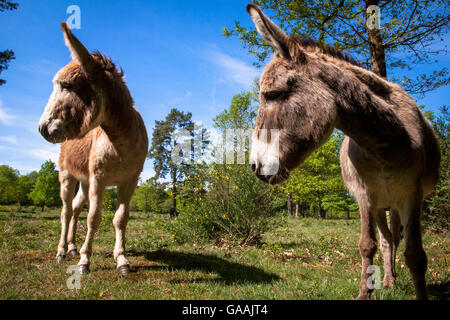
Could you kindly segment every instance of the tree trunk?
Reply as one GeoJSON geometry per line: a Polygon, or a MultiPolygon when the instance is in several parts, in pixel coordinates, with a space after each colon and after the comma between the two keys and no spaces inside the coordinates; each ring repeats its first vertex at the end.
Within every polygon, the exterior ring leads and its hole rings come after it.
{"type": "Polygon", "coordinates": [[[347,220],[350,220],[350,211],[351,210],[347,209],[347,220]]]}
{"type": "Polygon", "coordinates": [[[295,218],[298,218],[299,208],[299,203],[298,199],[296,199],[295,204],[295,218]]]}
{"type": "MultiPolygon", "coordinates": [[[[385,52],[383,44],[380,30],[377,28],[368,28],[366,23],[370,51],[371,69],[374,73],[382,77],[387,78],[386,63],[385,56],[385,52]]],[[[367,12],[368,8],[373,5],[378,6],[380,0],[366,0],[365,4],[366,12],[366,22],[368,21],[367,12]]]]}
{"type": "Polygon", "coordinates": [[[291,194],[288,194],[287,210],[287,214],[290,215],[292,214],[291,196],[291,194]]]}
{"type": "Polygon", "coordinates": [[[175,216],[177,215],[176,209],[177,193],[177,189],[176,185],[177,181],[177,172],[176,168],[172,168],[172,192],[173,208],[175,216]]]}
{"type": "Polygon", "coordinates": [[[318,214],[320,218],[326,219],[326,214],[324,210],[322,208],[321,204],[321,200],[319,197],[318,202],[318,214]]]}

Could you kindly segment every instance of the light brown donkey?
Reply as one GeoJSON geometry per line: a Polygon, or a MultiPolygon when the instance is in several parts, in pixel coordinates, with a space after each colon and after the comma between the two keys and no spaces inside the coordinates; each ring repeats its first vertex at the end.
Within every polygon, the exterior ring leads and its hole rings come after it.
{"type": "Polygon", "coordinates": [[[87,219],[88,232],[84,243],[81,249],[78,267],[81,274],[88,273],[94,235],[101,221],[103,192],[107,186],[118,186],[117,210],[113,222],[116,232],[114,255],[119,273],[126,274],[130,272],[129,263],[125,256],[125,232],[129,216],[129,203],[138,181],[148,150],[148,137],[144,123],[139,113],[133,106],[133,102],[127,87],[124,82],[122,70],[118,71],[112,61],[97,52],[92,55],[72,33],[65,22],[61,24],[66,44],[70,50],[73,60],[56,74],[53,81],[54,88],[39,124],[39,131],[46,140],[53,143],[62,143],[59,161],[59,176],[63,206],[61,214],[61,236],[57,254],[57,261],[65,260],[66,254],[74,257],[77,253],[75,240],[78,217],[85,202],[89,199],[89,213],[87,219]],[[81,183],[75,199],[74,197],[77,181],[81,183]]]}
{"type": "Polygon", "coordinates": [[[247,9],[259,33],[275,48],[275,54],[271,62],[265,67],[261,80],[261,103],[253,136],[251,159],[253,170],[263,180],[270,183],[277,183],[288,178],[289,172],[300,164],[329,138],[334,128],[342,130],[346,135],[341,151],[342,176],[348,188],[358,201],[361,218],[361,235],[359,246],[362,259],[362,272],[359,299],[369,299],[373,289],[369,272],[377,246],[375,227],[379,230],[385,270],[384,287],[393,286],[395,275],[395,254],[399,240],[400,226],[404,227],[406,263],[411,272],[418,300],[427,298],[425,278],[427,259],[422,246],[420,219],[423,197],[437,184],[440,159],[440,151],[432,129],[411,97],[399,86],[389,82],[364,69],[354,60],[336,49],[311,40],[288,36],[255,6],[250,4],[247,9]],[[385,208],[390,208],[391,231],[387,225],[385,208]],[[265,138],[267,129],[278,129],[277,135],[265,138]]]}

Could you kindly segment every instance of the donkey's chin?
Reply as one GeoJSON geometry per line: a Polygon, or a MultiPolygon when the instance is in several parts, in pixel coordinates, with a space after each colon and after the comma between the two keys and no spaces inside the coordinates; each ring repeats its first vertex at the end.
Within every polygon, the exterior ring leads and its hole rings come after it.
{"type": "Polygon", "coordinates": [[[39,125],[39,131],[44,138],[49,142],[54,144],[61,143],[67,140],[67,133],[63,123],[60,119],[53,120],[41,119],[39,125]]]}
{"type": "Polygon", "coordinates": [[[265,175],[257,174],[257,177],[261,180],[272,185],[278,184],[288,179],[290,174],[289,170],[285,168],[282,168],[278,170],[278,172],[274,175],[265,175]]]}
{"type": "Polygon", "coordinates": [[[48,141],[54,144],[65,142],[67,139],[68,141],[67,133],[66,135],[65,131],[60,128],[58,128],[51,130],[51,131],[48,135],[44,135],[44,138],[48,141]]]}
{"type": "Polygon", "coordinates": [[[67,140],[69,140],[67,138],[62,136],[58,136],[58,137],[51,138],[46,141],[48,141],[54,144],[57,144],[65,142],[67,140]]]}
{"type": "Polygon", "coordinates": [[[50,134],[46,131],[41,131],[41,135],[49,142],[54,144],[61,143],[67,140],[67,137],[61,132],[53,132],[50,134]]]}

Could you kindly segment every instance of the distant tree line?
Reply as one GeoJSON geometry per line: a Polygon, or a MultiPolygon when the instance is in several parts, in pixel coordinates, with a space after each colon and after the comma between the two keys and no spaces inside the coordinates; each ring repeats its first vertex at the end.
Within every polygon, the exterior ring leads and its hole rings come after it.
{"type": "Polygon", "coordinates": [[[41,166],[40,172],[34,171],[26,175],[21,175],[18,171],[6,165],[0,165],[0,204],[5,205],[16,204],[20,206],[29,205],[33,205],[38,206],[44,209],[44,207],[57,206],[61,204],[59,193],[60,188],[58,178],[58,172],[54,163],[50,159],[41,166]]]}

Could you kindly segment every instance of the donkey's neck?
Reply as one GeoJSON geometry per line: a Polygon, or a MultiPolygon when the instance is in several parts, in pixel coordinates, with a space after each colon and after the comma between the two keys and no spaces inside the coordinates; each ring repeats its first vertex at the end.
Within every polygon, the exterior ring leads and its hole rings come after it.
{"type": "Polygon", "coordinates": [[[392,102],[389,94],[383,95],[378,94],[372,91],[362,84],[355,81],[355,83],[343,83],[344,87],[336,89],[337,124],[337,128],[341,130],[353,140],[371,156],[383,162],[395,161],[409,153],[412,147],[410,136],[403,123],[399,117],[398,110],[394,102],[392,102]]]}
{"type": "Polygon", "coordinates": [[[126,85],[121,86],[116,86],[108,89],[108,98],[106,102],[103,120],[101,126],[112,142],[120,142],[125,137],[128,139],[133,138],[136,133],[137,123],[136,111],[133,106],[133,102],[126,85]]]}

